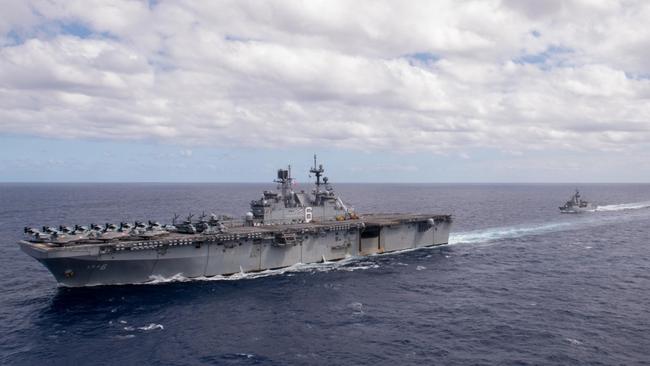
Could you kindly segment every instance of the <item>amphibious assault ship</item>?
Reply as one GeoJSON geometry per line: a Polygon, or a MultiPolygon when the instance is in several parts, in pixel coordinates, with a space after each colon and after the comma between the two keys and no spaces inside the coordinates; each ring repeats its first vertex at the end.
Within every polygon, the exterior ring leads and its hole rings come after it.
{"type": "Polygon", "coordinates": [[[175,215],[172,225],[162,225],[156,222],[143,222],[69,227],[45,227],[41,230],[26,227],[24,231],[28,239],[20,241],[20,248],[48,268],[60,285],[71,287],[145,283],[158,279],[179,276],[186,278],[208,277],[283,268],[301,263],[314,263],[444,244],[448,242],[452,216],[445,214],[358,214],[344,203],[324,176],[323,165],[318,165],[314,155],[314,165],[309,172],[315,176],[315,187],[311,192],[295,191],[290,168],[277,170],[276,191],[264,191],[262,197],[249,203],[251,210],[241,219],[212,215],[202,215],[194,222],[191,215],[179,224],[175,215]]]}
{"type": "Polygon", "coordinates": [[[578,213],[587,212],[595,209],[596,208],[593,204],[582,199],[580,194],[577,188],[575,193],[564,205],[559,207],[561,213],[578,213]]]}

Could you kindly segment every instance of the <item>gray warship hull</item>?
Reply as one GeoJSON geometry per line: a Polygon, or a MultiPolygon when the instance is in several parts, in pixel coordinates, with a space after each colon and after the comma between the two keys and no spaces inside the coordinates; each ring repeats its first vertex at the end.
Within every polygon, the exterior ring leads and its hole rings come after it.
{"type": "Polygon", "coordinates": [[[592,205],[587,205],[589,206],[579,207],[574,207],[566,208],[560,207],[560,213],[571,214],[576,214],[595,211],[596,207],[592,205]]]}
{"type": "Polygon", "coordinates": [[[20,241],[21,249],[48,268],[60,285],[70,287],[147,283],[155,280],[180,276],[187,278],[196,278],[252,272],[282,268],[301,263],[314,263],[440,245],[448,243],[451,220],[450,215],[392,214],[376,214],[343,221],[306,222],[286,225],[250,226],[232,227],[225,233],[210,235],[201,234],[189,235],[173,233],[159,238],[64,245],[44,242],[20,241]]]}

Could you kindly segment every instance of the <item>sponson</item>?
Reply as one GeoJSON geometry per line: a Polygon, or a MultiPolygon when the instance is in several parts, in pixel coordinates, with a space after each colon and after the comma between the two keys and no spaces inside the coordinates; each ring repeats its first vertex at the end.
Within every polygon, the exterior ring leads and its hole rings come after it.
{"type": "Polygon", "coordinates": [[[264,191],[262,197],[251,202],[251,210],[242,219],[202,214],[197,222],[192,221],[192,215],[176,226],[176,216],[171,225],[162,225],[156,222],[114,225],[114,224],[66,227],[25,228],[26,240],[20,241],[22,250],[45,265],[61,285],[73,287],[95,285],[109,285],[143,283],[158,279],[179,276],[186,278],[206,277],[287,267],[300,263],[313,263],[444,244],[448,242],[451,216],[446,214],[358,214],[343,202],[323,175],[325,169],[314,159],[314,165],[309,171],[316,178],[312,192],[295,191],[290,168],[278,170],[276,191],[264,191]]]}

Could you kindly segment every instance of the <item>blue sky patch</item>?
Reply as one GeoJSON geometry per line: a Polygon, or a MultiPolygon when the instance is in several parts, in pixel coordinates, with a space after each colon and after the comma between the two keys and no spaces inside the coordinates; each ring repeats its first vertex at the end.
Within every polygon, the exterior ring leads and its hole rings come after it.
{"type": "Polygon", "coordinates": [[[66,22],[56,21],[48,22],[32,28],[20,29],[12,29],[4,36],[10,41],[9,45],[20,45],[30,39],[45,37],[51,37],[59,35],[67,35],[85,39],[85,38],[98,37],[116,40],[117,37],[107,32],[97,32],[81,22],[73,21],[66,22]]]}
{"type": "Polygon", "coordinates": [[[434,63],[438,61],[441,57],[432,53],[428,52],[419,52],[417,53],[409,54],[405,56],[407,58],[411,60],[414,60],[419,61],[425,63],[434,63]]]}
{"type": "Polygon", "coordinates": [[[638,80],[650,80],[650,73],[641,73],[629,72],[625,72],[625,76],[629,79],[638,80]]]}
{"type": "Polygon", "coordinates": [[[10,30],[6,35],[6,37],[9,41],[9,45],[17,45],[23,43],[24,41],[23,37],[22,37],[14,30],[10,30]]]}
{"type": "Polygon", "coordinates": [[[234,35],[230,34],[226,34],[224,38],[226,41],[235,42],[248,42],[252,41],[252,39],[244,37],[234,35]]]}
{"type": "Polygon", "coordinates": [[[550,46],[544,51],[540,53],[534,54],[525,54],[521,56],[514,59],[513,62],[521,64],[532,64],[541,66],[545,66],[542,68],[547,68],[551,66],[560,64],[562,60],[562,56],[565,56],[574,52],[572,49],[564,47],[558,46],[550,46]]]}
{"type": "Polygon", "coordinates": [[[93,33],[93,31],[85,25],[81,23],[77,22],[69,22],[67,23],[63,23],[60,25],[61,33],[63,34],[67,34],[76,36],[80,38],[86,38],[90,37],[93,33]]]}
{"type": "MultiPolygon", "coordinates": [[[[585,153],[561,151],[529,151],[520,155],[511,155],[494,148],[465,148],[462,153],[435,154],[430,152],[398,153],[390,151],[363,152],[336,148],[295,147],[287,149],[237,148],[219,148],[204,146],[170,145],[152,141],[114,141],[94,139],[79,139],[73,140],[5,134],[0,134],[2,153],[0,160],[0,182],[265,182],[271,187],[276,170],[290,164],[300,189],[308,189],[312,179],[307,174],[315,152],[323,164],[332,183],[347,182],[384,182],[407,183],[444,182],[529,182],[574,181],[576,172],[562,167],[540,167],[539,161],[567,159],[586,162],[597,158],[604,159],[609,153],[585,153]],[[512,165],[521,167],[513,170],[512,165]]],[[[596,167],[582,178],[586,181],[611,181],[611,169],[596,167]]],[[[648,172],[644,169],[634,170],[622,168],[618,180],[639,181],[648,172]]]]}

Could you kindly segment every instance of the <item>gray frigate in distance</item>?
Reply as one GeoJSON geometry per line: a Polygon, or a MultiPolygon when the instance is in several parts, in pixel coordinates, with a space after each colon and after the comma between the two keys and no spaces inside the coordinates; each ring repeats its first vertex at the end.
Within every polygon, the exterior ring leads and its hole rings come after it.
{"type": "Polygon", "coordinates": [[[250,203],[250,211],[241,219],[212,215],[200,215],[196,221],[191,215],[179,223],[176,215],[169,226],[154,222],[144,222],[81,226],[42,227],[42,230],[26,227],[24,231],[27,238],[19,243],[22,250],[48,268],[60,285],[71,287],[144,283],[163,278],[196,278],[277,269],[301,263],[314,263],[447,244],[452,219],[451,215],[426,213],[416,214],[358,214],[344,203],[329,184],[322,165],[318,165],[314,155],[314,165],[309,172],[315,176],[314,190],[295,192],[290,168],[277,170],[276,191],[264,191],[261,197],[250,203]]]}
{"type": "Polygon", "coordinates": [[[564,205],[559,207],[561,213],[579,213],[593,211],[598,207],[593,204],[582,199],[579,191],[577,188],[575,193],[564,205]]]}

